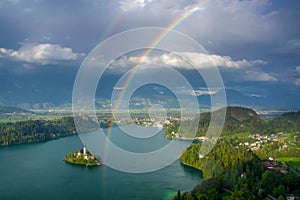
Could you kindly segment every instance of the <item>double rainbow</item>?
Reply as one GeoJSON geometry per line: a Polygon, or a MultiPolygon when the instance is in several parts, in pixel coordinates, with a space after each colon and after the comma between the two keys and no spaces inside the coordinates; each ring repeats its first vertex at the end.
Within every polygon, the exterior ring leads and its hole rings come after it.
{"type": "MultiPolygon", "coordinates": [[[[173,30],[181,23],[187,18],[197,11],[207,3],[210,1],[208,0],[201,0],[196,4],[192,6],[188,9],[176,19],[173,21],[154,39],[149,47],[140,57],[137,63],[133,68],[129,74],[123,86],[124,89],[120,91],[120,93],[116,101],[115,106],[113,110],[113,114],[114,113],[119,109],[120,103],[126,91],[126,89],[131,82],[135,74],[139,68],[142,63],[144,62],[147,57],[163,39],[167,36],[169,32],[173,30]]],[[[110,138],[110,136],[112,128],[110,126],[107,131],[107,137],[110,138]]],[[[110,120],[112,123],[114,119],[114,118],[112,113],[110,120]]],[[[109,27],[114,27],[114,25],[110,25],[109,27]]],[[[107,143],[105,149],[106,151],[107,149],[107,143]]],[[[104,155],[106,155],[106,152],[104,152],[104,155]]]]}

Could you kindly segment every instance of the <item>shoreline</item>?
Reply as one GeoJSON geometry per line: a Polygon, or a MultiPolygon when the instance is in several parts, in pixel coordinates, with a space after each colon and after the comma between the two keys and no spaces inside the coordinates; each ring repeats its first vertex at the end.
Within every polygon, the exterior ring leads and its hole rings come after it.
{"type": "Polygon", "coordinates": [[[76,165],[90,167],[101,166],[105,165],[103,163],[98,161],[92,164],[88,164],[87,162],[87,164],[75,162],[69,160],[65,158],[62,160],[65,161],[67,164],[76,165]]]}
{"type": "Polygon", "coordinates": [[[180,164],[184,166],[184,167],[188,167],[199,171],[202,173],[203,176],[203,174],[202,170],[193,166],[183,162],[182,163],[179,159],[180,164]]]}

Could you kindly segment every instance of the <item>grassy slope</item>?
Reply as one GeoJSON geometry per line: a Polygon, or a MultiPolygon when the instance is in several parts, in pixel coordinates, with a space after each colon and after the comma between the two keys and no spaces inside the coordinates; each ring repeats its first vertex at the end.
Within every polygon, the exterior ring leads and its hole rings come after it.
{"type": "Polygon", "coordinates": [[[275,159],[281,162],[285,162],[291,165],[298,167],[300,167],[300,158],[290,157],[280,157],[275,159]]]}

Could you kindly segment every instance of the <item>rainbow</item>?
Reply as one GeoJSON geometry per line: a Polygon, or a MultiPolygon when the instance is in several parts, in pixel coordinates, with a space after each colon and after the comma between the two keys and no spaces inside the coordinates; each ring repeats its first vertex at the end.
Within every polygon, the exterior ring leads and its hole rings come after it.
{"type": "MultiPolygon", "coordinates": [[[[120,91],[120,93],[116,101],[113,111],[114,114],[119,108],[120,103],[126,91],[126,89],[131,82],[133,78],[135,73],[136,73],[140,66],[145,60],[147,57],[153,50],[168,34],[168,33],[174,29],[187,18],[197,11],[207,3],[210,1],[208,0],[201,0],[196,4],[194,5],[189,9],[168,25],[153,41],[149,47],[142,55],[139,59],[137,63],[133,68],[125,81],[124,85],[124,89],[120,91]]],[[[110,138],[110,136],[112,128],[110,126],[107,130],[107,137],[110,138]]],[[[109,121],[113,122],[114,118],[112,113],[109,121]]],[[[104,149],[107,150],[107,143],[104,149]]],[[[110,25],[110,27],[114,27],[114,25],[110,25]]],[[[104,152],[104,155],[106,155],[106,152],[104,152]]]]}

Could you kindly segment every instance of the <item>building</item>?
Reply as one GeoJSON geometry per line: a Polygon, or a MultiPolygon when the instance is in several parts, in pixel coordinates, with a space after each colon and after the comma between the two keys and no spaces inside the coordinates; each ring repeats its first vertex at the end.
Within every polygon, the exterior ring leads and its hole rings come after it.
{"type": "Polygon", "coordinates": [[[85,160],[89,159],[90,158],[94,159],[94,157],[90,155],[91,154],[87,151],[86,146],[85,144],[83,148],[83,149],[80,150],[76,152],[76,157],[81,156],[82,155],[85,160]]]}

